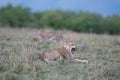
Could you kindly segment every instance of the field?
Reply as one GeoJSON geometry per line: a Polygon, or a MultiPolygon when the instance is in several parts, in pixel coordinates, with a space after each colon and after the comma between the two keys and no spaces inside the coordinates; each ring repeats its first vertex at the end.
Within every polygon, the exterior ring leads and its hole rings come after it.
{"type": "Polygon", "coordinates": [[[32,32],[36,30],[34,29],[20,29],[4,28],[0,28],[0,80],[120,80],[120,36],[113,35],[113,36],[105,34],[100,35],[94,34],[77,33],[63,30],[64,31],[58,31],[64,34],[64,41],[68,41],[71,40],[76,42],[77,43],[78,51],[76,51],[74,56],[78,58],[85,59],[86,59],[90,62],[87,64],[78,64],[68,63],[64,61],[60,61],[55,63],[47,63],[43,62],[40,60],[36,60],[34,59],[41,55],[40,54],[46,50],[50,49],[59,48],[58,44],[54,43],[55,42],[45,43],[40,43],[39,41],[35,41],[32,36],[32,32]]]}

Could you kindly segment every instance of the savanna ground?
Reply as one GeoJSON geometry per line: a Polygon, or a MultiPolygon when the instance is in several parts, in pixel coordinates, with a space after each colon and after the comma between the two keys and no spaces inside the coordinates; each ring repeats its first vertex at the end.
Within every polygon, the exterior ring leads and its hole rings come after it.
{"type": "Polygon", "coordinates": [[[40,54],[46,50],[51,49],[53,49],[59,47],[57,43],[52,42],[48,43],[40,43],[39,41],[35,41],[31,35],[34,30],[35,29],[18,29],[4,28],[0,28],[0,80],[120,80],[120,36],[112,36],[104,34],[102,35],[91,34],[77,33],[72,32],[68,31],[59,31],[64,34],[64,40],[68,41],[72,40],[76,42],[78,47],[78,51],[75,52],[75,57],[83,59],[86,59],[90,62],[87,64],[78,64],[68,63],[64,61],[62,61],[55,63],[46,63],[39,60],[34,60],[34,58],[37,58],[40,54]]]}

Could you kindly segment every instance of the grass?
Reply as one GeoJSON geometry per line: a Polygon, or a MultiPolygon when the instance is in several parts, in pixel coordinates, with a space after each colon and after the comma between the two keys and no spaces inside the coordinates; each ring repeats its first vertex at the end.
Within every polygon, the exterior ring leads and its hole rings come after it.
{"type": "Polygon", "coordinates": [[[59,31],[64,34],[64,40],[71,40],[76,42],[78,47],[78,51],[77,52],[76,51],[74,56],[78,58],[90,60],[88,64],[77,64],[69,63],[62,61],[55,63],[46,63],[39,60],[33,60],[36,58],[46,50],[51,49],[53,49],[59,47],[57,44],[52,42],[47,44],[41,43],[37,42],[39,41],[34,41],[32,36],[32,32],[36,30],[32,29],[18,29],[4,28],[0,28],[0,80],[120,80],[120,36],[111,36],[106,34],[100,35],[93,34],[77,33],[72,32],[68,31],[59,31]]]}

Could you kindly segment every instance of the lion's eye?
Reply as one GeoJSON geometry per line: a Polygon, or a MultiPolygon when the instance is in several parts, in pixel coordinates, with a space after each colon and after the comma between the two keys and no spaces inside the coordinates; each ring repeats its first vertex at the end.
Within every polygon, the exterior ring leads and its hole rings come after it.
{"type": "Polygon", "coordinates": [[[71,46],[74,46],[74,44],[71,44],[71,46]]]}

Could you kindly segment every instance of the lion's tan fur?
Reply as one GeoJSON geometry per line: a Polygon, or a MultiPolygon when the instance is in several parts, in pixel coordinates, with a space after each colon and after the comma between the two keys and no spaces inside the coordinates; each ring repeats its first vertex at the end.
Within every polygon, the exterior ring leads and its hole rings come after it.
{"type": "Polygon", "coordinates": [[[39,30],[34,33],[35,34],[34,38],[35,36],[35,39],[39,40],[41,42],[51,42],[49,41],[58,42],[62,42],[63,38],[63,35],[60,33],[52,31],[43,30],[39,30]]]}
{"type": "Polygon", "coordinates": [[[64,45],[60,48],[46,51],[42,54],[42,60],[47,61],[45,62],[50,62],[57,61],[63,59],[64,59],[69,62],[80,63],[86,63],[89,61],[85,60],[75,59],[73,58],[73,54],[72,49],[75,48],[76,48],[75,43],[71,41],[72,42],[68,42],[64,43],[64,45]]]}

